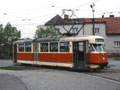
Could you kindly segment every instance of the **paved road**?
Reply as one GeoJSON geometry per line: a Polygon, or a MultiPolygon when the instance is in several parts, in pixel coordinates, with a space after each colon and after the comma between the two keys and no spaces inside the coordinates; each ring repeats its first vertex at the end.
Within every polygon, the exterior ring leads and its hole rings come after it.
{"type": "MultiPolygon", "coordinates": [[[[26,85],[25,85],[23,81],[14,75],[11,74],[10,76],[9,72],[8,74],[6,70],[6,73],[2,73],[2,71],[0,71],[0,90],[28,90],[26,85]]],[[[0,60],[0,67],[11,66],[13,66],[14,65],[12,61],[13,60],[0,60]]]]}
{"type": "MultiPolygon", "coordinates": [[[[64,70],[52,69],[45,68],[41,68],[37,70],[28,70],[16,71],[4,70],[0,70],[0,77],[6,75],[6,74],[11,77],[12,76],[16,78],[17,77],[18,82],[22,82],[21,87],[23,84],[24,89],[22,90],[27,90],[25,89],[32,90],[120,90],[120,67],[119,69],[120,62],[111,60],[109,60],[111,68],[110,69],[97,72],[92,73],[88,72],[76,72],[64,70]],[[27,85],[27,89],[26,87],[27,85]]],[[[16,82],[15,86],[18,87],[20,87],[16,85],[18,84],[16,82]]],[[[8,61],[9,62],[9,65],[11,65],[10,61],[8,61]]],[[[7,79],[6,77],[6,81],[10,79],[9,78],[7,79]]],[[[5,90],[11,90],[9,89],[2,89],[5,90]]],[[[0,82],[2,81],[4,80],[0,80],[0,82]]],[[[8,63],[6,61],[7,65],[8,63]]],[[[2,62],[1,60],[0,63],[2,62]]],[[[18,90],[20,89],[15,89],[18,90]]],[[[2,90],[1,88],[0,90],[2,90]]]]}
{"type": "Polygon", "coordinates": [[[14,65],[11,59],[3,60],[0,59],[0,67],[9,66],[13,66],[14,65]]]}
{"type": "MultiPolygon", "coordinates": [[[[87,74],[85,74],[81,72],[77,72],[63,71],[51,69],[43,69],[39,70],[34,70],[30,71],[32,70],[22,71],[12,71],[0,70],[0,73],[8,73],[9,75],[13,75],[23,81],[26,86],[27,86],[28,90],[120,90],[120,83],[118,82],[113,81],[111,80],[98,77],[89,75],[87,74]]],[[[16,82],[15,86],[17,84],[16,82]]],[[[10,89],[5,89],[8,90],[10,89]]]]}
{"type": "Polygon", "coordinates": [[[120,60],[114,60],[114,58],[108,58],[109,63],[112,69],[120,69],[120,60]]]}
{"type": "Polygon", "coordinates": [[[18,78],[12,75],[6,74],[0,74],[0,90],[28,90],[25,84],[18,78]]]}

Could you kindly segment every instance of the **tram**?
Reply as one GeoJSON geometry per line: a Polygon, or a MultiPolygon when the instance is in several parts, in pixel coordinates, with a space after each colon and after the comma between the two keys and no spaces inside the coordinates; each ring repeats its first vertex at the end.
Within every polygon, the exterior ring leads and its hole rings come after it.
{"type": "Polygon", "coordinates": [[[19,40],[14,42],[13,49],[13,60],[15,63],[28,64],[42,65],[53,66],[65,67],[74,68],[92,69],[102,69],[106,67],[107,67],[108,63],[107,58],[107,54],[104,49],[104,38],[100,36],[74,36],[66,37],[62,36],[64,37],[46,38],[41,38],[30,40],[19,40]]]}

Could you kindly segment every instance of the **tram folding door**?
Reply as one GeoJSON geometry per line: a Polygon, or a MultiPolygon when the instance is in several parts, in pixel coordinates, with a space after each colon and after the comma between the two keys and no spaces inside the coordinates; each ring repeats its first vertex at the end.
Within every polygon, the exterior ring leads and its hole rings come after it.
{"type": "Polygon", "coordinates": [[[85,66],[85,60],[86,46],[86,41],[81,41],[79,42],[73,42],[73,60],[75,68],[84,68],[85,66]]]}
{"type": "Polygon", "coordinates": [[[34,64],[37,64],[37,62],[39,59],[39,44],[38,43],[34,43],[33,46],[34,59],[34,64]]]}
{"type": "Polygon", "coordinates": [[[17,44],[14,44],[13,47],[13,59],[14,61],[12,62],[17,63],[17,44]]]}

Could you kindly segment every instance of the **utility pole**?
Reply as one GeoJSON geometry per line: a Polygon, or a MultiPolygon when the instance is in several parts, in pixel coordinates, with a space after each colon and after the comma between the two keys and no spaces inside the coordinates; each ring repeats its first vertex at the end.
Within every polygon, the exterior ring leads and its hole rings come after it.
{"type": "Polygon", "coordinates": [[[95,34],[94,30],[95,26],[95,21],[94,14],[95,10],[94,9],[95,3],[94,3],[91,5],[90,6],[92,9],[93,16],[92,20],[93,26],[93,32],[92,30],[94,36],[95,34]]]}

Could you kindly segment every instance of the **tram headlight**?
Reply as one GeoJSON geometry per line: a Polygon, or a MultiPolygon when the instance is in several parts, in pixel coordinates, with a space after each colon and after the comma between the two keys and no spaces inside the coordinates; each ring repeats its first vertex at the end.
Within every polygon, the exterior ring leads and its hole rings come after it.
{"type": "Polygon", "coordinates": [[[103,57],[103,60],[105,60],[105,57],[103,57]]]}
{"type": "Polygon", "coordinates": [[[103,62],[105,59],[104,54],[102,55],[103,57],[103,62]]]}

